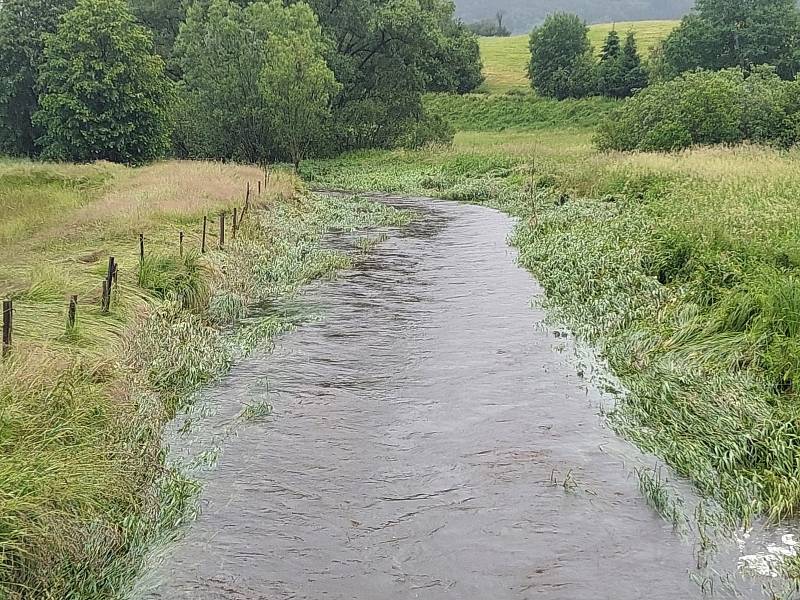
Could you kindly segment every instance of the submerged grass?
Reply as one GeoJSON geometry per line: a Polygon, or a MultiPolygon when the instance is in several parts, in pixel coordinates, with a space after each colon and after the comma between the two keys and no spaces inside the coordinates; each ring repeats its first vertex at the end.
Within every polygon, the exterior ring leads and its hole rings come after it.
{"type": "Polygon", "coordinates": [[[459,132],[454,147],[382,153],[360,153],[335,161],[308,163],[304,176],[318,185],[360,190],[408,191],[497,207],[521,218],[513,241],[520,251],[520,260],[543,284],[552,314],[597,348],[626,388],[611,419],[615,427],[645,450],[656,453],[742,523],[763,515],[777,522],[800,514],[800,211],[795,200],[800,194],[800,155],[753,147],[697,149],[677,154],[600,154],[592,149],[586,130],[553,129],[505,134],[459,132]]]}
{"type": "MultiPolygon", "coordinates": [[[[9,600],[120,598],[152,540],[171,534],[188,513],[197,484],[165,466],[161,445],[162,426],[206,383],[224,374],[236,357],[289,325],[273,317],[249,323],[232,336],[225,332],[253,308],[349,264],[350,258],[321,247],[323,232],[405,223],[409,215],[354,199],[330,199],[305,195],[289,175],[273,176],[227,249],[200,256],[198,234],[204,213],[211,216],[244,202],[245,183],[264,176],[258,169],[207,163],[163,163],[135,171],[107,165],[79,167],[0,161],[0,198],[9,218],[3,221],[1,290],[15,299],[15,335],[12,355],[0,364],[0,596],[9,600]],[[98,285],[109,253],[116,256],[121,266],[111,314],[100,313],[98,285]],[[77,329],[66,332],[66,297],[80,294],[77,329]],[[145,232],[147,255],[141,266],[138,262],[138,232],[145,232]],[[23,199],[45,195],[47,211],[23,199]],[[186,232],[184,254],[179,253],[178,231],[186,232]]],[[[255,420],[268,414],[267,404],[252,407],[244,417],[255,420]]]]}

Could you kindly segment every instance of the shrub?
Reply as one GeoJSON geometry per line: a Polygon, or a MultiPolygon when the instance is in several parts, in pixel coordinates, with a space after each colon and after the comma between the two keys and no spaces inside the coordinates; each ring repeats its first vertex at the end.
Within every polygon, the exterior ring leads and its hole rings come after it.
{"type": "Polygon", "coordinates": [[[655,85],[643,91],[612,113],[600,127],[596,142],[601,149],[610,150],[674,151],[696,145],[731,144],[747,140],[759,143],[767,143],[787,147],[797,142],[800,107],[800,82],[783,82],[771,68],[759,68],[747,77],[740,69],[730,69],[717,72],[697,71],[686,74],[674,80],[655,85]]]}

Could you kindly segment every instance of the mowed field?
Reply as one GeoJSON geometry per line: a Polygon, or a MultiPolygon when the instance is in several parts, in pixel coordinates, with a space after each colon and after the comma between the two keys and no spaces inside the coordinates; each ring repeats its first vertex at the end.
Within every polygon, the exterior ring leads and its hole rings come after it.
{"type": "MultiPolygon", "coordinates": [[[[529,35],[519,35],[505,38],[481,38],[480,42],[486,80],[485,86],[488,91],[494,93],[504,93],[514,89],[527,89],[529,85],[526,73],[529,57],[529,35]]],[[[673,30],[678,26],[679,21],[641,21],[637,22],[624,22],[613,24],[601,24],[589,26],[589,38],[598,54],[606,37],[612,29],[616,29],[623,36],[632,30],[636,35],[640,51],[643,56],[648,56],[651,50],[673,30]]]]}

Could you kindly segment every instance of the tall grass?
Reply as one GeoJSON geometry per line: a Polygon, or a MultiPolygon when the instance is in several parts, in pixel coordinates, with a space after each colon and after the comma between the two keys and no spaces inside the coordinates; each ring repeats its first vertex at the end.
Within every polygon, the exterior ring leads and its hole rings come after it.
{"type": "Polygon", "coordinates": [[[543,283],[552,317],[565,323],[598,349],[627,390],[612,417],[613,426],[643,448],[659,455],[744,524],[762,514],[777,522],[800,514],[800,336],[800,210],[795,200],[800,194],[800,155],[753,147],[715,148],[672,154],[600,154],[592,149],[584,132],[556,129],[513,134],[459,133],[454,147],[353,155],[348,159],[308,164],[305,176],[321,185],[360,189],[403,190],[495,206],[521,218],[513,242],[520,248],[520,261],[543,283]]]}
{"type": "Polygon", "coordinates": [[[292,177],[274,174],[226,251],[198,255],[198,234],[203,214],[214,214],[244,202],[245,183],[263,177],[259,169],[207,163],[164,163],[137,170],[105,166],[36,165],[0,162],[0,189],[11,207],[12,226],[0,249],[4,267],[1,291],[15,298],[15,337],[12,355],[0,364],[0,597],[8,600],[120,598],[153,539],[173,535],[175,525],[186,518],[197,484],[163,465],[161,427],[205,384],[224,374],[238,355],[287,326],[273,318],[254,324],[235,337],[226,334],[228,326],[257,303],[292,291],[304,283],[348,265],[348,258],[321,247],[321,236],[327,231],[406,222],[409,215],[353,199],[305,198],[292,177]],[[122,265],[110,315],[100,313],[98,287],[107,254],[114,254],[122,265]],[[58,207],[36,219],[37,208],[16,202],[18,189],[32,195],[40,185],[58,207]],[[66,296],[79,293],[78,326],[73,332],[65,331],[66,296]],[[147,258],[138,262],[138,232],[145,232],[147,258]],[[178,253],[178,231],[187,232],[183,257],[178,253]]]}

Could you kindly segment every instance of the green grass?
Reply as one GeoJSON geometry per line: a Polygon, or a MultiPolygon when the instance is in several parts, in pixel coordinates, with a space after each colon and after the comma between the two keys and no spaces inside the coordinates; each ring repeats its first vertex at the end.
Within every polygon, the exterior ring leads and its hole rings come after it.
{"type": "MultiPolygon", "coordinates": [[[[15,298],[15,340],[11,355],[0,363],[0,597],[11,600],[121,598],[150,544],[174,535],[175,526],[188,517],[197,484],[163,464],[161,428],[205,384],[223,375],[237,357],[289,325],[273,318],[242,326],[233,337],[226,332],[251,308],[351,264],[348,256],[321,247],[322,233],[407,222],[408,214],[355,199],[324,199],[300,193],[291,175],[273,175],[260,196],[256,196],[235,241],[229,238],[225,251],[197,252],[202,215],[215,216],[244,201],[245,182],[263,177],[257,168],[205,163],[162,163],[136,170],[108,165],[79,166],[0,162],[0,200],[5,210],[0,296],[15,298]],[[110,315],[101,313],[96,289],[109,253],[118,257],[121,268],[110,315]],[[77,329],[66,331],[66,297],[79,293],[77,329]],[[145,232],[147,259],[138,265],[138,232],[145,232]],[[180,257],[177,232],[186,231],[184,254],[180,257]]],[[[253,407],[244,415],[257,419],[266,409],[253,407]]],[[[212,235],[209,250],[217,245],[212,235]]]]}
{"type": "Polygon", "coordinates": [[[569,127],[580,128],[593,127],[618,105],[617,101],[604,98],[594,98],[558,101],[539,97],[532,94],[513,94],[501,95],[471,94],[462,96],[449,94],[431,94],[424,98],[426,110],[433,115],[438,115],[452,124],[459,131],[488,131],[553,129],[555,127],[569,127]]]}
{"type": "Polygon", "coordinates": [[[460,132],[453,147],[413,151],[358,153],[339,160],[310,163],[304,175],[311,181],[340,188],[414,192],[495,206],[521,218],[514,242],[520,248],[520,260],[544,285],[551,314],[597,348],[628,391],[611,419],[617,429],[644,449],[659,455],[735,518],[745,523],[762,514],[775,521],[796,517],[800,511],[800,335],[800,210],[795,200],[800,194],[800,155],[752,147],[702,149],[676,154],[601,154],[591,147],[591,130],[558,128],[523,132],[460,132]]]}
{"type": "MultiPolygon", "coordinates": [[[[528,34],[503,38],[481,38],[480,42],[486,80],[484,87],[488,92],[501,94],[513,90],[530,90],[530,83],[527,77],[527,69],[530,58],[528,34]]],[[[624,36],[629,31],[636,33],[640,51],[644,57],[649,56],[650,50],[662,40],[678,25],[679,21],[640,21],[592,25],[589,29],[589,39],[598,54],[606,37],[612,26],[624,36]]]]}

